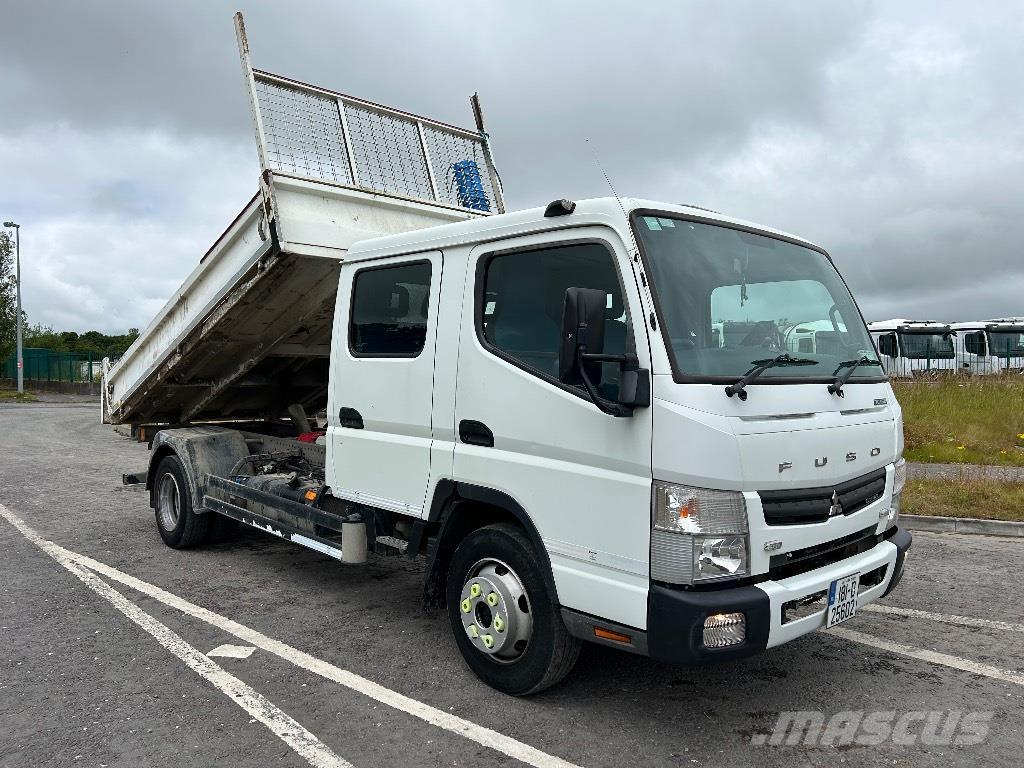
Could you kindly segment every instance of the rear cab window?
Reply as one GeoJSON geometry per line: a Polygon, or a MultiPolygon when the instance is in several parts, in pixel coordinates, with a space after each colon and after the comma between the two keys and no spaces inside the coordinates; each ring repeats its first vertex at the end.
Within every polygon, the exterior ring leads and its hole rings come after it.
{"type": "Polygon", "coordinates": [[[431,264],[426,260],[361,269],[354,275],[349,326],[349,346],[351,354],[356,357],[417,357],[424,348],[429,310],[431,264]]]}

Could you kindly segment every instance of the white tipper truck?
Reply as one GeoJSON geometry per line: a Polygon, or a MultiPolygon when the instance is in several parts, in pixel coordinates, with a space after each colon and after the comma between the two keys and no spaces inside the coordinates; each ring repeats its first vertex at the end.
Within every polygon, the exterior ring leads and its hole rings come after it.
{"type": "Polygon", "coordinates": [[[871,322],[867,327],[880,355],[879,359],[886,374],[893,378],[913,378],[958,373],[955,339],[957,333],[950,325],[935,321],[917,321],[900,319],[871,322]]]}
{"type": "Polygon", "coordinates": [[[383,550],[426,557],[424,600],[447,610],[458,649],[477,676],[501,691],[521,696],[553,685],[572,669],[582,639],[682,665],[743,657],[854,617],[857,608],[887,595],[901,579],[911,537],[897,519],[905,476],[901,413],[857,306],[826,251],[800,238],[698,208],[635,199],[557,200],[543,208],[506,213],[477,101],[477,130],[465,130],[251,68],[241,18],[235,17],[262,168],[260,191],[103,382],[103,419],[145,428],[152,446],[148,470],[125,481],[145,482],[162,540],[175,549],[199,545],[229,518],[355,565],[383,550]],[[827,350],[793,353],[782,333],[795,322],[833,329],[827,350]],[[723,345],[719,328],[745,328],[723,345]]]}

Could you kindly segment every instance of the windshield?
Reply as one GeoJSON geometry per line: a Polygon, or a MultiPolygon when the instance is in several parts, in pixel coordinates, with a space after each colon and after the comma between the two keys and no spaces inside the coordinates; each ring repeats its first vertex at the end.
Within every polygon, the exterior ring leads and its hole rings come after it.
{"type": "Polygon", "coordinates": [[[993,356],[1004,358],[1019,357],[1024,356],[1024,333],[1018,332],[1008,332],[990,331],[989,334],[991,352],[993,356]]]}
{"type": "MultiPolygon", "coordinates": [[[[786,352],[814,362],[798,366],[781,365],[766,370],[761,378],[826,379],[835,376],[840,362],[877,357],[871,339],[848,290],[827,257],[816,250],[758,234],[673,217],[640,215],[634,219],[634,226],[648,263],[676,373],[697,379],[742,377],[759,362],[786,352]]],[[[882,376],[879,365],[861,365],[853,373],[851,381],[882,376]]]]}
{"type": "Polygon", "coordinates": [[[900,333],[900,340],[903,356],[912,359],[950,359],[954,357],[954,348],[952,336],[947,334],[909,333],[900,333]]]}

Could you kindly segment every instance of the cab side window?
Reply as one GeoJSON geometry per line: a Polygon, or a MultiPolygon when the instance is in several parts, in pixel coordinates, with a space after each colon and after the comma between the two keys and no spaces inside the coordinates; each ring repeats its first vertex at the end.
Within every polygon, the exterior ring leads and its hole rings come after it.
{"type": "Polygon", "coordinates": [[[880,353],[889,357],[897,357],[898,355],[896,338],[895,334],[885,334],[878,337],[878,348],[880,353]]]}
{"type": "MultiPolygon", "coordinates": [[[[561,322],[565,292],[570,287],[601,289],[606,293],[604,352],[608,354],[623,354],[632,346],[622,292],[613,255],[603,244],[587,243],[528,250],[489,257],[483,268],[483,290],[478,293],[480,304],[477,311],[484,343],[501,356],[522,367],[547,379],[557,380],[561,322]]],[[[602,379],[599,389],[605,398],[614,399],[618,397],[619,369],[618,364],[604,363],[602,367],[602,379]]]]}
{"type": "Polygon", "coordinates": [[[380,267],[373,267],[361,270],[354,276],[349,329],[349,344],[352,354],[357,357],[417,357],[423,349],[426,337],[431,269],[430,262],[414,262],[380,267]]]}
{"type": "Polygon", "coordinates": [[[979,332],[969,333],[964,336],[964,344],[966,352],[981,356],[987,356],[984,330],[979,332]]]}

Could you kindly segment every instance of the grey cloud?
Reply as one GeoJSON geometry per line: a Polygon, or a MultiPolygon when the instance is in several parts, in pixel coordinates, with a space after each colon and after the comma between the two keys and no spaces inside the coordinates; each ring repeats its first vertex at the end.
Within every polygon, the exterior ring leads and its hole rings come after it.
{"type": "MultiPolygon", "coordinates": [[[[1020,201],[1024,198],[1024,49],[1024,8],[1020,1],[959,4],[858,2],[846,3],[527,3],[413,2],[256,4],[244,8],[256,66],[462,124],[470,123],[467,95],[480,90],[510,206],[539,205],[554,197],[607,195],[595,153],[620,193],[699,204],[811,237],[830,249],[870,318],[906,315],[952,319],[1024,312],[1020,201]]],[[[33,319],[71,326],[143,325],[256,187],[255,153],[230,18],[235,6],[223,2],[107,3],[34,2],[8,8],[0,32],[0,70],[5,73],[5,108],[0,114],[0,211],[29,221],[40,236],[26,277],[38,287],[27,294],[33,319]],[[54,308],[43,287],[90,297],[54,308]],[[114,274],[132,267],[146,275],[136,280],[114,274]],[[114,237],[126,247],[105,246],[114,237]]]]}

